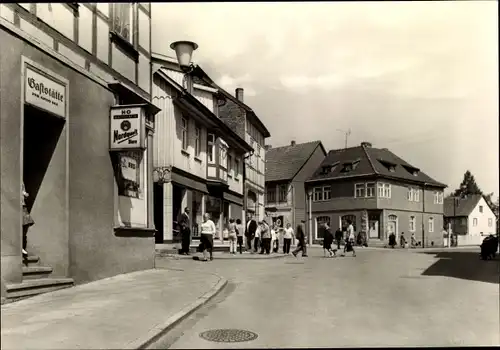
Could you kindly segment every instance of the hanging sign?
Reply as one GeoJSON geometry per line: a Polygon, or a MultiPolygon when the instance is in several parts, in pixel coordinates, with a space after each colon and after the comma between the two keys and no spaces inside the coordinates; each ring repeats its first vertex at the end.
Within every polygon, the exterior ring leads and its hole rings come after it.
{"type": "Polygon", "coordinates": [[[139,107],[116,106],[111,107],[110,116],[110,149],[113,150],[136,149],[144,149],[144,107],[139,107]]]}
{"type": "Polygon", "coordinates": [[[42,109],[55,115],[65,118],[66,116],[66,85],[61,83],[47,75],[38,72],[26,64],[25,73],[25,103],[42,109]]]}

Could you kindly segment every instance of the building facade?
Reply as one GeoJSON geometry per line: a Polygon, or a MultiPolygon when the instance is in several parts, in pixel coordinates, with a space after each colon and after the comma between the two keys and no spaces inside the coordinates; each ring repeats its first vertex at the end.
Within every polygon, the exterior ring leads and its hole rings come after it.
{"type": "MultiPolygon", "coordinates": [[[[1,182],[1,226],[2,297],[13,291],[22,294],[23,280],[31,268],[22,268],[22,222],[21,189],[23,181],[29,196],[25,202],[36,223],[29,229],[27,252],[37,256],[53,277],[72,278],[77,284],[154,266],[154,228],[152,208],[152,147],[156,108],[151,104],[150,27],[149,3],[133,4],[48,3],[19,4],[0,4],[0,50],[1,182]]],[[[47,286],[52,282],[49,278],[39,286],[47,286]]]]}
{"type": "Polygon", "coordinates": [[[177,221],[184,208],[189,208],[191,212],[193,240],[199,238],[199,226],[202,222],[202,217],[205,212],[210,214],[219,231],[219,239],[224,240],[222,233],[230,218],[243,219],[243,185],[244,181],[243,162],[245,154],[251,150],[249,145],[218,117],[219,104],[224,103],[224,99],[217,89],[203,83],[206,73],[198,67],[188,74],[183,73],[175,60],[165,56],[155,54],[153,59],[154,65],[153,88],[153,101],[161,111],[157,116],[157,135],[154,148],[155,186],[155,220],[158,231],[155,242],[179,247],[180,237],[177,221]]]}
{"type": "MultiPolygon", "coordinates": [[[[326,152],[321,142],[317,141],[299,144],[292,140],[291,145],[273,148],[268,145],[267,154],[265,190],[266,188],[266,212],[272,219],[273,223],[283,228],[289,223],[295,228],[302,220],[308,221],[308,205],[305,187],[305,182],[314,172],[325,158],[326,152]]],[[[309,225],[306,223],[305,228],[308,235],[310,234],[309,225]]]]}
{"type": "Polygon", "coordinates": [[[244,193],[245,213],[252,215],[258,220],[265,218],[265,170],[266,158],[265,139],[271,136],[268,130],[253,110],[249,106],[244,103],[244,88],[237,88],[234,96],[219,87],[219,91],[223,94],[226,99],[226,103],[220,107],[219,115],[222,120],[251,146],[253,151],[244,158],[244,175],[245,173],[244,193]]]}
{"type": "Polygon", "coordinates": [[[322,240],[321,231],[317,229],[321,223],[327,222],[333,230],[346,226],[346,220],[352,220],[356,234],[365,232],[370,245],[386,245],[390,234],[394,233],[398,240],[403,232],[408,243],[412,233],[425,246],[442,246],[443,242],[442,228],[443,222],[443,189],[447,186],[434,180],[387,149],[376,149],[366,142],[357,147],[330,151],[326,158],[306,183],[307,190],[311,197],[311,207],[313,222],[314,241],[318,242],[322,240]]]}

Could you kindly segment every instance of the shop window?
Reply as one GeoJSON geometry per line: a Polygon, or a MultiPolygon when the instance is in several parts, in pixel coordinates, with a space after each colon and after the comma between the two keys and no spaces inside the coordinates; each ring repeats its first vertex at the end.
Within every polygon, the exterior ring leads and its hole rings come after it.
{"type": "Polygon", "coordinates": [[[136,198],[143,198],[142,186],[143,184],[142,173],[141,171],[144,151],[140,150],[133,150],[135,151],[119,152],[115,155],[118,158],[115,163],[117,165],[116,176],[119,194],[120,196],[124,196],[136,198]]]}
{"type": "Polygon", "coordinates": [[[324,232],[322,228],[323,224],[327,223],[326,224],[330,227],[330,217],[328,216],[320,216],[316,218],[316,239],[323,239],[324,237],[324,232]]]}
{"type": "Polygon", "coordinates": [[[207,135],[207,156],[208,162],[212,163],[214,162],[215,144],[215,135],[210,133],[208,134],[207,135]]]}
{"type": "Polygon", "coordinates": [[[133,39],[133,13],[134,3],[115,3],[113,9],[113,28],[114,32],[124,39],[131,43],[133,39]]]}

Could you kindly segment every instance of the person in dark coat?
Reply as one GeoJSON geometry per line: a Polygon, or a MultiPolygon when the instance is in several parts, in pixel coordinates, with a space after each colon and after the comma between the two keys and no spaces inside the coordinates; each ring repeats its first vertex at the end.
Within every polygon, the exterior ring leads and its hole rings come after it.
{"type": "Polygon", "coordinates": [[[181,217],[179,221],[181,236],[182,242],[181,255],[189,255],[189,250],[191,239],[191,230],[190,219],[189,215],[190,211],[189,208],[186,207],[183,214],[181,214],[181,217]]]}
{"type": "Polygon", "coordinates": [[[247,223],[245,232],[245,236],[247,241],[247,248],[250,252],[252,249],[252,243],[255,237],[255,234],[258,226],[256,221],[250,214],[247,218],[247,223]]]}
{"type": "Polygon", "coordinates": [[[396,237],[394,233],[392,232],[389,236],[389,246],[394,249],[394,248],[396,245],[396,237]]]}
{"type": "Polygon", "coordinates": [[[344,235],[342,230],[340,227],[336,230],[335,235],[335,241],[337,246],[337,250],[340,250],[340,247],[342,239],[344,235]]]}
{"type": "Polygon", "coordinates": [[[296,233],[295,236],[298,242],[297,247],[292,253],[295,257],[296,257],[298,253],[302,251],[302,257],[307,257],[306,239],[304,231],[304,226],[305,220],[301,220],[301,222],[297,227],[296,233]]]}
{"type": "Polygon", "coordinates": [[[327,223],[324,223],[321,229],[322,229],[323,233],[323,242],[324,256],[327,257],[327,251],[329,255],[331,257],[332,257],[336,254],[335,250],[332,250],[333,236],[331,232],[330,228],[327,223]]]}

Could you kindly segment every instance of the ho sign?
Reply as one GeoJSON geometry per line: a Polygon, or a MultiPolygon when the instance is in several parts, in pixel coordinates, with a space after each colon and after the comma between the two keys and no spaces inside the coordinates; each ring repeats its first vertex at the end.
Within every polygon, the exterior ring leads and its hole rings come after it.
{"type": "Polygon", "coordinates": [[[144,148],[144,143],[143,139],[144,131],[144,112],[142,107],[130,107],[118,106],[111,108],[110,119],[110,149],[115,150],[144,148]]]}

